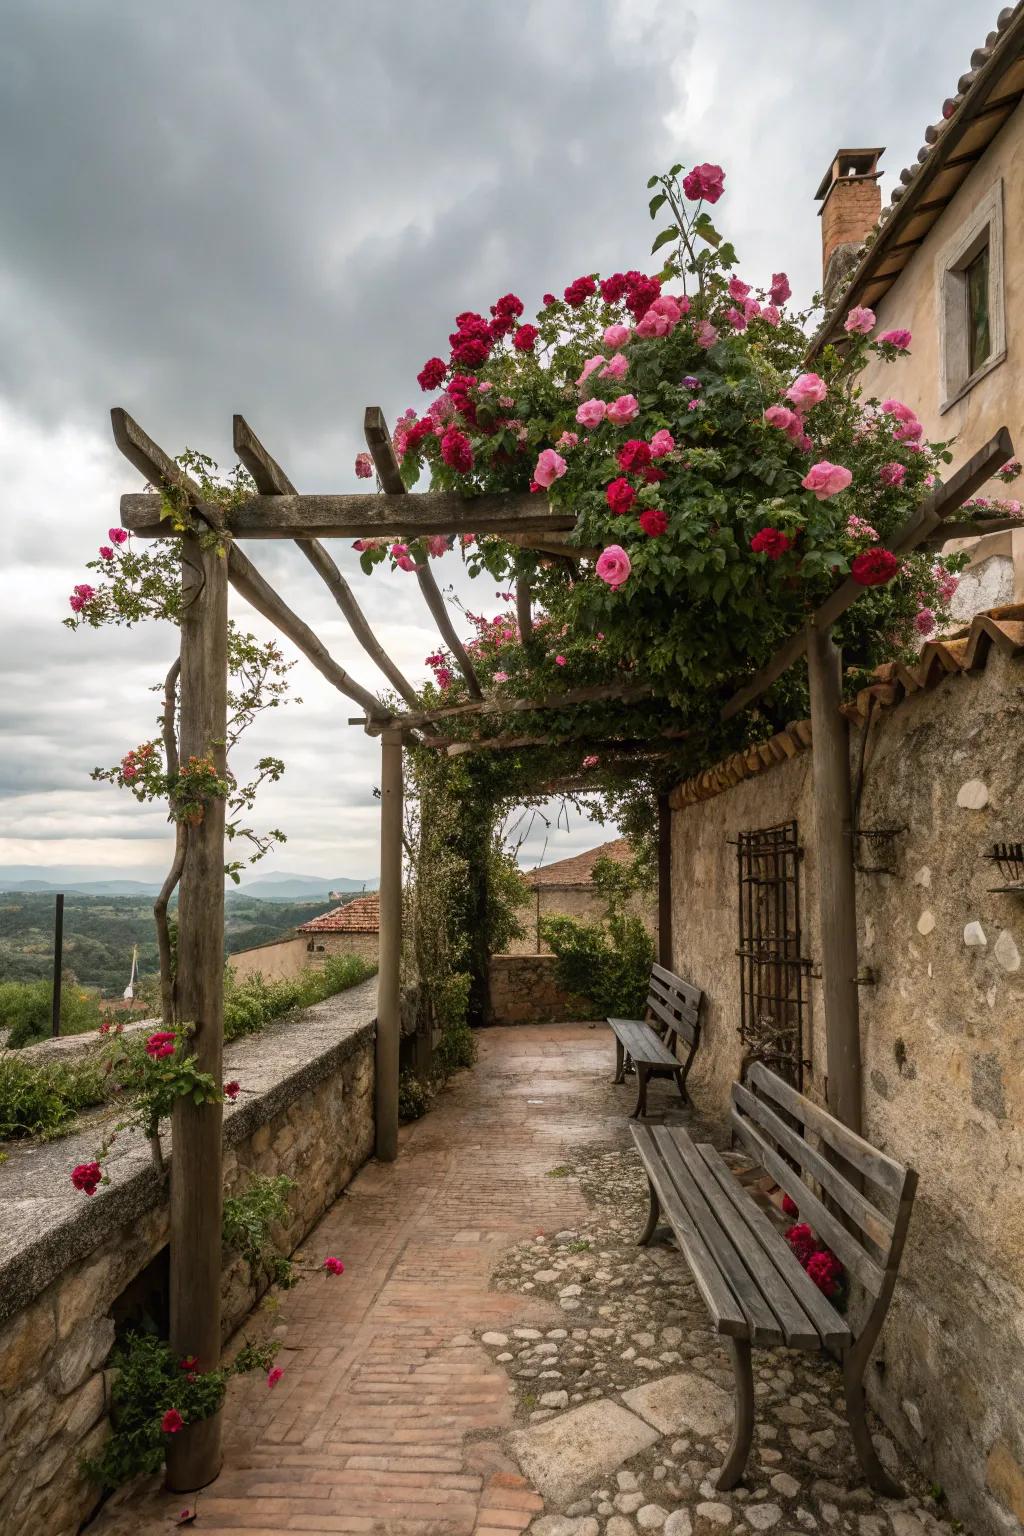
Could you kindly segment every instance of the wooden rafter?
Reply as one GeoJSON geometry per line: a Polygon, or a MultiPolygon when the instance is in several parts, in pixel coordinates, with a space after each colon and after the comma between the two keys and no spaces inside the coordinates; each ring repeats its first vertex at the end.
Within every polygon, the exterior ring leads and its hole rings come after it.
{"type": "MultiPolygon", "coordinates": [[[[1003,426],[995,436],[972,456],[950,480],[931,494],[887,546],[895,553],[907,553],[930,542],[947,517],[971,497],[1014,452],[1008,429],[1003,426]]],[[[729,720],[768,690],[807,650],[807,629],[803,628],[786,642],[748,684],[738,690],[722,709],[721,719],[729,720]]],[[[848,577],[825,601],[807,622],[817,630],[826,631],[866,589],[848,577]]]]}
{"type": "Polygon", "coordinates": [[[577,745],[582,753],[606,750],[618,752],[644,752],[658,750],[652,744],[658,741],[679,741],[689,738],[691,732],[684,729],[656,731],[646,738],[630,738],[620,737],[593,739],[564,736],[527,735],[518,737],[509,735],[450,742],[445,738],[426,738],[422,745],[440,748],[449,756],[457,756],[479,751],[513,751],[531,747],[556,747],[577,745]]]}
{"type": "MultiPolygon", "coordinates": [[[[467,702],[393,716],[389,722],[404,728],[415,728],[454,718],[470,715],[500,715],[555,710],[581,705],[608,702],[635,703],[654,696],[655,690],[651,685],[621,683],[591,685],[536,699],[522,698],[510,700],[493,698],[467,702]]],[[[363,717],[349,718],[349,725],[365,725],[370,734],[377,734],[385,728],[383,724],[363,717]]]]}
{"type": "MultiPolygon", "coordinates": [[[[442,637],[460,669],[472,698],[483,699],[482,690],[468,654],[453,625],[441,591],[428,564],[422,564],[416,571],[417,580],[426,603],[442,637]]],[[[380,480],[386,494],[397,497],[407,495],[383,412],[379,407],[366,407],[364,419],[364,434],[380,480]]]]}
{"type": "MultiPolygon", "coordinates": [[[[232,586],[300,650],[331,684],[366,710],[368,716],[384,721],[388,713],[377,697],[355,681],[335,662],[314,632],[282,600],[234,542],[227,551],[228,578],[232,586]]],[[[223,509],[214,503],[204,502],[198,485],[144,431],[123,408],[113,408],[111,417],[115,441],[123,454],[150,483],[183,495],[196,514],[212,529],[223,531],[225,523],[223,509]]],[[[160,531],[166,536],[169,529],[165,520],[160,531]]],[[[161,498],[151,495],[146,500],[161,502],[161,498]]]]}
{"type": "MultiPolygon", "coordinates": [[[[418,703],[416,691],[379,642],[357,601],[347,581],[323,544],[317,539],[296,539],[296,544],[322,579],[348,622],[355,638],[404,700],[414,709],[418,703]]],[[[233,419],[233,439],[235,452],[251,475],[260,493],[266,495],[297,495],[293,483],[265,448],[242,416],[237,413],[233,419]]]]}

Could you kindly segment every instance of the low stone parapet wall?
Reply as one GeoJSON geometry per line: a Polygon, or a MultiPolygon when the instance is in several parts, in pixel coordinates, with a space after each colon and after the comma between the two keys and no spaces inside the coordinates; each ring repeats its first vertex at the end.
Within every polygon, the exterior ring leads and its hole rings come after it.
{"type": "MultiPolygon", "coordinates": [[[[95,1455],[106,1434],[110,1383],[106,1363],[115,1338],[116,1319],[131,1315],[132,1287],[141,1287],[167,1247],[169,1219],[167,1181],[155,1171],[147,1144],[136,1133],[121,1133],[106,1167],[111,1180],[91,1199],[72,1189],[70,1168],[94,1157],[103,1129],[97,1124],[53,1143],[11,1144],[0,1176],[0,1529],[26,1536],[73,1536],[98,1501],[98,1491],[81,1475],[80,1457],[95,1455]]],[[[376,982],[371,980],[226,1048],[225,1078],[237,1077],[244,1090],[234,1105],[224,1105],[224,1193],[242,1194],[253,1175],[286,1175],[296,1182],[288,1198],[291,1218],[273,1234],[281,1252],[292,1252],[373,1151],[376,982]]],[[[225,1251],[223,1275],[224,1337],[243,1321],[262,1289],[245,1260],[225,1251]]],[[[165,1154],[171,1164],[174,1150],[165,1134],[165,1154]]]]}
{"type": "Polygon", "coordinates": [[[497,955],[491,957],[489,968],[489,987],[490,999],[488,1023],[495,1025],[536,1024],[569,1021],[586,1021],[595,1017],[593,1005],[585,999],[567,991],[558,981],[556,956],[554,955],[497,955]]]}

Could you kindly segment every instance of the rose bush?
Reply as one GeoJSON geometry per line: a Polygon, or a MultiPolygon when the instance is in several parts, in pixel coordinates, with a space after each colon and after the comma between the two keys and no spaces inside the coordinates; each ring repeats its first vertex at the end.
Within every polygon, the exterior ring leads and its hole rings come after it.
{"type": "MultiPolygon", "coordinates": [[[[912,339],[900,329],[875,337],[875,315],[864,306],[851,310],[842,347],[826,347],[811,372],[805,366],[808,313],[789,312],[790,285],[781,271],[761,288],[736,274],[737,254],[713,227],[706,206],[723,196],[722,169],[708,164],[652,179],[651,217],[666,208],[672,219],[653,244],[671,252],[658,273],[585,274],[548,296],[522,342],[522,300],[507,294],[485,316],[468,310],[457,316],[448,358],[430,358],[418,381],[431,398],[421,411],[407,411],[395,427],[394,446],[408,487],[429,475],[432,487],[467,493],[540,491],[578,517],[571,541],[581,554],[571,565],[492,537],[460,541],[472,571],[486,570],[500,582],[528,570],[545,613],[530,661],[535,682],[561,656],[564,687],[630,672],[653,685],[661,698],[689,716],[728,696],[851,572],[866,590],[836,627],[848,664],[869,667],[896,656],[912,657],[920,640],[922,612],[942,618],[956,564],[921,553],[889,558],[883,544],[911,515],[950,457],[944,445],[926,443],[913,411],[897,398],[865,399],[858,378],[873,353],[898,366],[912,339]]],[[[487,682],[499,672],[523,692],[516,624],[504,617],[495,623],[505,642],[477,652],[487,682]]],[[[445,693],[463,690],[458,671],[442,651],[434,674],[445,693]]],[[[395,557],[386,540],[360,544],[364,570],[395,557]]],[[[404,559],[419,564],[455,542],[403,545],[404,559]]],[[[780,693],[791,703],[792,679],[780,693]]]]}

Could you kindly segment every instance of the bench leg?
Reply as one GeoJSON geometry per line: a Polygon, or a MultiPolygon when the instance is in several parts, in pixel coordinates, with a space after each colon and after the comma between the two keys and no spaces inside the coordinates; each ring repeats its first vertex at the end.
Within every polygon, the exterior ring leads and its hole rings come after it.
{"type": "Polygon", "coordinates": [[[696,1041],[690,1048],[686,1061],[676,1074],[680,1095],[684,1102],[690,1102],[686,1086],[687,1078],[697,1050],[696,1041]]]}
{"type": "Polygon", "coordinates": [[[637,1062],[636,1067],[638,1083],[638,1093],[637,1102],[631,1117],[635,1119],[639,1119],[646,1115],[647,1103],[647,1091],[649,1070],[647,1066],[637,1062]]]}
{"type": "Polygon", "coordinates": [[[649,1181],[649,1213],[647,1222],[641,1235],[638,1240],[638,1246],[645,1246],[649,1244],[654,1236],[658,1223],[658,1218],[660,1214],[660,1203],[652,1182],[649,1181]]]}
{"type": "Polygon", "coordinates": [[[755,1403],[750,1344],[748,1340],[729,1337],[726,1341],[732,1358],[735,1380],[735,1413],[732,1440],[725,1463],[716,1481],[716,1487],[722,1491],[732,1490],[740,1481],[746,1467],[753,1436],[755,1403]]]}
{"type": "Polygon", "coordinates": [[[622,1041],[616,1037],[615,1039],[616,1051],[616,1064],[615,1075],[613,1079],[613,1084],[621,1084],[624,1082],[625,1070],[625,1056],[624,1047],[622,1041]]]}
{"type": "Polygon", "coordinates": [[[843,1364],[847,1416],[855,1450],[862,1469],[871,1489],[885,1497],[899,1499],[907,1497],[905,1491],[887,1472],[880,1461],[874,1446],[867,1421],[864,1388],[859,1363],[847,1356],[843,1364]]]}

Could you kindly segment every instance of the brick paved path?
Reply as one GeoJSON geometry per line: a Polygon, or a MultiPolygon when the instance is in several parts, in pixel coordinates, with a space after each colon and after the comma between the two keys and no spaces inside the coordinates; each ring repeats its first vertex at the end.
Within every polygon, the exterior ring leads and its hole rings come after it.
{"type": "MultiPolygon", "coordinates": [[[[226,1460],[220,1479],[198,1498],[200,1531],[269,1536],[295,1531],[365,1533],[369,1536],[507,1536],[525,1528],[543,1505],[494,1440],[513,1420],[508,1377],[468,1335],[473,1330],[562,1323],[565,1316],[549,1302],[489,1290],[489,1275],[500,1256],[522,1237],[581,1224],[588,1212],[575,1180],[549,1176],[571,1153],[595,1144],[623,1144],[627,1133],[622,1096],[609,1088],[612,1049],[606,1031],[575,1025],[481,1031],[479,1064],[459,1076],[429,1115],[403,1131],[399,1160],[391,1166],[368,1164],[304,1245],[311,1263],[330,1253],[343,1257],[347,1273],[339,1281],[310,1275],[280,1301],[284,1379],[270,1392],[260,1377],[233,1383],[226,1412],[226,1460]]],[[[90,1536],[164,1533],[187,1499],[156,1492],[108,1507],[90,1529],[90,1536]]]]}

